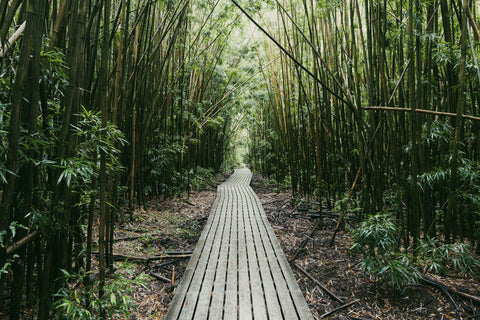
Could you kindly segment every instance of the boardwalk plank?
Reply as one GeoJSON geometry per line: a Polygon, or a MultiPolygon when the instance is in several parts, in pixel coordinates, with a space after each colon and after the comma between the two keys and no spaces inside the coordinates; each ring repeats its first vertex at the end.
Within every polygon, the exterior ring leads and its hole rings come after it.
{"type": "Polygon", "coordinates": [[[268,263],[266,255],[264,249],[262,240],[262,236],[259,231],[258,226],[258,220],[254,213],[254,209],[251,201],[249,194],[247,204],[249,209],[249,213],[255,247],[259,264],[262,281],[264,288],[265,294],[265,298],[267,306],[268,314],[271,319],[283,319],[281,310],[277,294],[268,263]]]}
{"type": "Polygon", "coordinates": [[[229,250],[227,279],[225,299],[224,319],[237,319],[238,305],[238,282],[237,284],[238,277],[237,272],[238,268],[237,249],[237,233],[238,229],[236,216],[238,212],[238,197],[236,192],[232,192],[231,196],[234,200],[233,203],[231,228],[229,244],[229,250]]]}
{"type": "MultiPolygon", "coordinates": [[[[212,296],[212,300],[210,308],[209,319],[222,319],[224,302],[225,288],[228,260],[229,242],[231,222],[232,215],[231,214],[233,205],[233,201],[232,197],[228,197],[226,208],[226,212],[223,213],[226,215],[225,229],[221,241],[221,250],[217,267],[216,274],[212,296]]],[[[228,193],[227,189],[224,193],[228,193]]]]}
{"type": "Polygon", "coordinates": [[[245,227],[244,219],[246,212],[246,207],[243,202],[242,194],[238,193],[239,199],[241,204],[238,209],[238,246],[239,290],[239,319],[246,320],[252,319],[252,307],[250,286],[249,282],[250,282],[248,267],[245,227]]]}
{"type": "Polygon", "coordinates": [[[251,222],[249,212],[250,209],[245,202],[245,210],[244,219],[247,249],[248,262],[250,277],[250,283],[252,295],[252,300],[253,314],[255,315],[255,319],[267,319],[267,311],[265,302],[264,291],[260,274],[260,270],[258,262],[257,257],[252,230],[251,222]]]}
{"type": "Polygon", "coordinates": [[[273,229],[269,223],[259,200],[257,196],[256,202],[261,211],[261,216],[266,226],[266,230],[277,256],[277,259],[285,277],[287,283],[293,300],[296,306],[300,319],[313,319],[313,317],[300,288],[289,265],[285,255],[278,240],[275,235],[273,229]]]}
{"type": "Polygon", "coordinates": [[[221,241],[215,241],[218,239],[222,239],[225,228],[226,214],[220,214],[221,216],[217,230],[215,234],[212,251],[208,260],[208,264],[202,286],[201,287],[194,319],[199,320],[207,319],[210,303],[212,296],[214,282],[220,253],[221,241]]]}

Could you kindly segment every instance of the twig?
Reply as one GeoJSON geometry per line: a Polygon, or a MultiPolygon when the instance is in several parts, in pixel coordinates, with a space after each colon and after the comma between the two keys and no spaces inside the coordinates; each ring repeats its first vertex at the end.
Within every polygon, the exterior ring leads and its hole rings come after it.
{"type": "Polygon", "coordinates": [[[183,203],[184,202],[192,206],[196,206],[196,204],[187,199],[183,199],[183,203]]]}
{"type": "MultiPolygon", "coordinates": [[[[117,261],[120,260],[127,260],[146,263],[157,260],[176,259],[187,259],[191,257],[191,254],[173,255],[164,255],[160,256],[144,257],[134,256],[119,254],[114,254],[113,253],[112,258],[117,261]]],[[[96,251],[92,251],[92,254],[97,254],[100,252],[96,251]]]]}
{"type": "MultiPolygon", "coordinates": [[[[385,107],[387,106],[369,106],[367,107],[362,107],[362,109],[367,110],[374,110],[393,111],[406,112],[410,112],[413,110],[409,108],[385,107]]],[[[443,112],[431,110],[419,109],[415,109],[415,112],[440,116],[443,116],[456,117],[456,113],[443,112]]],[[[467,115],[462,115],[462,117],[468,119],[476,121],[480,121],[480,118],[478,117],[467,115]]]]}
{"type": "Polygon", "coordinates": [[[311,232],[302,242],[299,247],[296,251],[295,253],[289,261],[291,263],[293,263],[296,259],[298,256],[300,252],[308,243],[308,242],[313,236],[316,231],[322,224],[322,219],[319,219],[319,220],[312,231],[311,232]]]}
{"type": "Polygon", "coordinates": [[[348,303],[336,308],[333,310],[322,315],[321,318],[324,318],[329,316],[333,314],[354,304],[358,302],[360,300],[358,299],[353,301],[349,303],[348,303]]]}
{"type": "Polygon", "coordinates": [[[314,277],[305,270],[298,265],[298,263],[295,263],[296,268],[309,278],[318,286],[328,294],[335,300],[340,303],[344,304],[344,301],[337,296],[326,287],[315,279],[314,277]]]}
{"type": "Polygon", "coordinates": [[[158,280],[168,283],[172,282],[170,281],[172,280],[161,275],[151,272],[149,272],[149,275],[153,277],[158,280]]]}
{"type": "Polygon", "coordinates": [[[13,253],[36,238],[39,234],[39,232],[40,231],[36,230],[34,231],[18,241],[13,244],[6,249],[7,256],[13,253]]]}
{"type": "Polygon", "coordinates": [[[114,239],[114,242],[127,241],[131,241],[136,240],[141,238],[158,237],[164,235],[160,233],[148,234],[148,233],[146,234],[138,235],[125,237],[119,238],[114,239]]]}
{"type": "Polygon", "coordinates": [[[158,264],[154,267],[159,268],[175,263],[174,262],[176,261],[172,260],[168,260],[170,261],[163,262],[159,264],[158,264]]]}
{"type": "Polygon", "coordinates": [[[457,311],[460,311],[460,308],[456,302],[453,298],[449,291],[449,289],[447,286],[440,282],[428,277],[420,272],[421,275],[420,280],[425,283],[434,287],[440,290],[454,305],[457,311]]]}
{"type": "Polygon", "coordinates": [[[165,253],[168,255],[188,255],[193,254],[193,251],[170,251],[165,253]]]}

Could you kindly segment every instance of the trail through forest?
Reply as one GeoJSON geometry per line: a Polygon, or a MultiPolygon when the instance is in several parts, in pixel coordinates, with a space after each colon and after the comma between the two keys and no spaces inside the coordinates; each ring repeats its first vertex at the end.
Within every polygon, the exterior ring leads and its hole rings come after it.
{"type": "MultiPolygon", "coordinates": [[[[250,168],[275,182],[279,189],[291,191],[292,201],[283,203],[270,217],[291,259],[315,277],[330,276],[326,283],[353,303],[335,314],[365,317],[406,312],[395,304],[405,298],[415,316],[425,313],[457,318],[478,316],[477,306],[456,294],[450,298],[435,279],[478,297],[480,238],[480,1],[465,0],[264,0],[140,0],[0,0],[0,317],[19,320],[27,314],[38,320],[63,319],[103,319],[128,315],[132,307],[131,290],[145,279],[131,276],[132,268],[118,264],[117,246],[144,242],[143,251],[158,245],[140,237],[127,222],[145,219],[151,201],[196,206],[171,200],[213,184],[214,176],[248,162],[250,168]],[[357,275],[358,268],[369,275],[359,276],[358,303],[348,288],[357,288],[349,273],[357,275]],[[323,251],[339,272],[322,265],[323,251]],[[326,246],[327,232],[338,253],[326,246]],[[433,310],[444,294],[450,301],[433,310]],[[320,259],[309,261],[305,254],[311,251],[320,259]],[[350,238],[353,256],[346,255],[350,238]],[[435,286],[445,292],[438,296],[435,286]]],[[[185,239],[201,221],[171,216],[162,211],[179,235],[162,225],[150,234],[163,241],[161,255],[173,243],[181,250],[190,246],[185,239]]],[[[167,254],[174,262],[158,268],[157,281],[165,281],[160,268],[172,268],[188,257],[186,252],[167,254]]],[[[336,304],[312,299],[318,317],[336,304]]],[[[136,264],[162,264],[162,256],[136,257],[136,264]]],[[[309,285],[304,288],[306,297],[322,293],[309,285]]]]}
{"type": "MultiPolygon", "coordinates": [[[[403,294],[395,290],[388,284],[376,286],[369,276],[358,267],[359,259],[351,254],[352,238],[351,230],[355,225],[355,220],[350,220],[347,224],[347,231],[339,231],[334,247],[329,245],[336,221],[337,212],[326,211],[323,229],[317,231],[295,261],[291,265],[314,316],[319,319],[324,315],[349,302],[354,303],[327,316],[327,319],[474,319],[480,312],[480,304],[453,294],[454,301],[460,305],[460,312],[448,297],[438,289],[424,285],[413,286],[403,294]],[[329,295],[322,287],[326,287],[336,298],[329,295]],[[307,271],[308,276],[298,268],[307,271]]],[[[120,224],[116,234],[117,240],[114,252],[120,257],[134,257],[145,258],[166,255],[172,257],[160,260],[128,261],[133,271],[129,276],[137,276],[142,273],[149,274],[145,286],[137,286],[133,295],[138,308],[132,315],[139,319],[163,319],[170,305],[176,286],[180,281],[185,267],[203,228],[216,195],[216,188],[209,187],[200,191],[193,192],[188,199],[177,199],[164,201],[152,200],[145,209],[137,212],[135,220],[120,224]],[[185,253],[187,258],[173,257],[185,253]],[[157,230],[163,230],[160,235],[157,230]]],[[[291,193],[279,192],[277,185],[271,183],[256,174],[252,181],[252,186],[259,197],[275,233],[288,257],[292,257],[299,246],[311,232],[316,223],[317,209],[305,202],[293,206],[291,193]]],[[[446,276],[429,275],[450,288],[476,296],[480,296],[480,284],[478,280],[462,277],[459,273],[446,276]]]]}

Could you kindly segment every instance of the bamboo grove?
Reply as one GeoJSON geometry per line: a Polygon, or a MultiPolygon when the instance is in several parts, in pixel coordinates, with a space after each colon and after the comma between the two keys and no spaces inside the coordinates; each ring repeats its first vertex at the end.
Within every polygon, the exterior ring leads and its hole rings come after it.
{"type": "MultiPolygon", "coordinates": [[[[227,71],[229,63],[234,70],[237,59],[224,59],[226,53],[233,55],[235,48],[228,45],[229,35],[237,24],[239,15],[220,1],[42,0],[2,0],[0,6],[0,191],[0,312],[9,314],[10,319],[19,319],[22,309],[31,310],[37,319],[53,319],[55,294],[64,286],[62,272],[78,272],[89,275],[92,270],[92,255],[97,254],[99,283],[97,296],[102,298],[105,275],[112,266],[112,247],[115,224],[126,213],[132,215],[137,205],[142,205],[152,196],[170,197],[189,189],[199,176],[205,178],[213,172],[218,172],[227,159],[232,126],[236,120],[225,106],[232,101],[232,92],[239,84],[240,76],[227,71]]],[[[87,292],[91,281],[86,281],[87,292]]]]}
{"type": "Polygon", "coordinates": [[[251,161],[254,167],[291,185],[295,197],[314,195],[323,204],[332,207],[335,203],[343,210],[361,207],[360,218],[383,211],[393,212],[402,225],[402,237],[405,247],[415,243],[420,236],[444,235],[445,241],[468,240],[479,249],[480,232],[479,163],[480,96],[478,3],[474,1],[420,0],[398,1],[347,0],[343,1],[275,0],[268,18],[251,17],[276,44],[269,42],[259,43],[259,64],[263,65],[279,54],[280,58],[265,71],[264,78],[268,85],[268,93],[251,129],[255,134],[250,143],[251,161]]]}

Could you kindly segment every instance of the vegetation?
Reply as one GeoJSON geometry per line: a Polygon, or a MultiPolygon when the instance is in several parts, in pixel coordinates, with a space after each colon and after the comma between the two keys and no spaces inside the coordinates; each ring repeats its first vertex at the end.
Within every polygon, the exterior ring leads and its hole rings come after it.
{"type": "Polygon", "coordinates": [[[441,236],[445,243],[467,240],[479,251],[479,231],[478,172],[479,97],[478,50],[478,4],[471,1],[356,1],[310,1],[276,0],[268,15],[250,17],[274,42],[262,42],[258,57],[259,65],[267,66],[263,75],[266,86],[253,121],[249,124],[251,132],[249,161],[255,169],[270,175],[280,182],[289,181],[295,198],[312,197],[331,209],[338,200],[343,200],[342,211],[353,201],[363,209],[356,214],[361,220],[376,212],[391,212],[398,222],[402,245],[417,247],[419,238],[441,236]]]}
{"type": "Polygon", "coordinates": [[[22,308],[29,308],[40,319],[50,319],[55,315],[69,314],[74,319],[83,307],[94,319],[104,315],[103,307],[88,305],[87,300],[108,301],[109,285],[105,275],[113,266],[112,247],[115,224],[123,215],[133,214],[136,207],[144,204],[152,196],[170,197],[204,184],[230,160],[231,140],[239,119],[226,106],[233,100],[232,91],[239,88],[243,75],[236,71],[236,47],[228,45],[231,33],[238,24],[240,17],[219,1],[141,1],[119,0],[79,1],[19,0],[1,1],[0,10],[0,102],[0,236],[0,292],[9,298],[0,300],[0,312],[8,312],[11,319],[19,319],[22,308]],[[92,272],[92,243],[98,237],[98,280],[92,283],[86,291],[63,291],[67,282],[63,274],[84,276],[92,272]],[[70,302],[80,301],[83,306],[66,304],[72,293],[83,294],[70,302]]]}
{"type": "Polygon", "coordinates": [[[398,221],[389,213],[380,213],[370,216],[359,224],[354,233],[354,243],[351,249],[353,253],[361,255],[360,268],[369,274],[374,279],[375,283],[389,280],[395,289],[402,291],[409,286],[418,283],[422,276],[419,270],[437,273],[456,272],[465,275],[474,275],[480,263],[474,256],[469,245],[464,243],[443,244],[435,238],[420,239],[420,243],[415,253],[407,248],[401,248],[397,237],[399,233],[398,221]]]}
{"type": "MultiPolygon", "coordinates": [[[[39,320],[48,319],[65,311],[61,307],[70,293],[58,295],[66,286],[65,274],[84,276],[92,273],[92,243],[98,235],[98,283],[93,284],[101,302],[108,298],[107,270],[113,268],[112,249],[115,223],[155,196],[174,197],[209,180],[213,174],[245,162],[284,185],[290,185],[295,198],[309,197],[331,208],[338,202],[343,211],[354,203],[362,209],[354,211],[361,220],[376,212],[391,213],[400,236],[397,248],[411,248],[417,257],[456,267],[473,263],[453,257],[465,248],[451,244],[460,241],[480,250],[479,67],[478,3],[472,1],[422,0],[394,1],[350,0],[328,1],[271,0],[267,1],[177,0],[134,1],[128,0],[1,0],[0,11],[0,294],[7,293],[7,299],[0,299],[0,312],[8,312],[11,319],[19,319],[22,308],[29,308],[39,320]],[[426,239],[442,239],[441,244],[426,245],[426,239]],[[428,248],[445,248],[423,258],[428,248]]],[[[381,271],[396,253],[391,247],[368,269],[381,271]]],[[[370,243],[370,238],[359,238],[358,243],[370,243]]],[[[380,215],[378,223],[390,223],[380,215]]],[[[91,293],[83,292],[85,302],[91,293]]]]}

